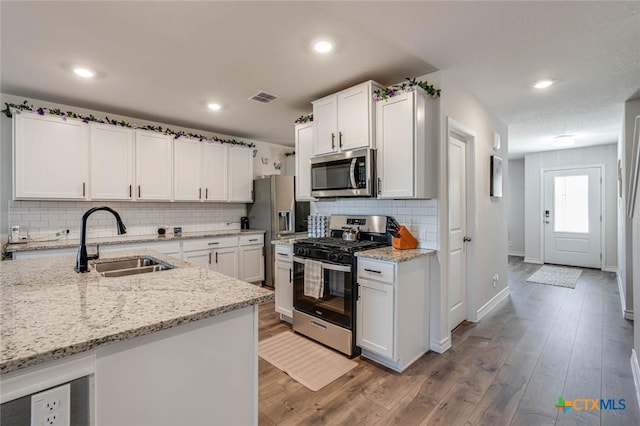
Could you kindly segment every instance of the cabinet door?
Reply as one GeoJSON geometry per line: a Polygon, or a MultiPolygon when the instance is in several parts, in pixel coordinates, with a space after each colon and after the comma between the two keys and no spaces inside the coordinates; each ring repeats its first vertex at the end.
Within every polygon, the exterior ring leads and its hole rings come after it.
{"type": "Polygon", "coordinates": [[[394,286],[366,280],[358,278],[357,326],[357,345],[372,352],[388,358],[393,359],[394,355],[394,286]]]}
{"type": "Polygon", "coordinates": [[[211,256],[211,251],[205,250],[206,251],[201,251],[183,252],[183,260],[190,263],[202,268],[209,269],[211,256]]]}
{"type": "Polygon", "coordinates": [[[337,150],[337,96],[332,96],[313,103],[313,113],[314,117],[313,134],[313,155],[329,153],[337,150]]]}
{"type": "Polygon", "coordinates": [[[252,150],[248,148],[230,147],[228,153],[229,163],[228,161],[229,171],[229,202],[252,202],[253,176],[253,161],[252,150]]]}
{"type": "Polygon", "coordinates": [[[13,126],[14,134],[14,199],[86,199],[88,194],[88,165],[89,161],[88,138],[89,126],[81,121],[69,119],[65,121],[58,117],[41,116],[23,112],[14,116],[13,126]]]}
{"type": "Polygon", "coordinates": [[[218,249],[212,252],[211,268],[220,273],[236,278],[238,277],[238,250],[235,246],[234,248],[228,248],[218,249]]]}
{"type": "Polygon", "coordinates": [[[240,260],[240,271],[241,269],[240,279],[249,282],[259,282],[264,280],[264,258],[263,245],[255,245],[253,246],[245,246],[240,248],[241,259],[240,260]]]}
{"type": "Polygon", "coordinates": [[[204,196],[201,183],[202,149],[203,143],[195,139],[181,137],[181,138],[174,140],[174,159],[173,166],[174,184],[173,188],[174,192],[174,200],[179,201],[200,201],[204,196]]]}
{"type": "Polygon", "coordinates": [[[414,159],[415,155],[414,148],[413,101],[412,92],[377,102],[377,126],[378,156],[379,198],[405,198],[414,196],[414,159]]]}
{"type": "Polygon", "coordinates": [[[204,193],[203,200],[208,201],[226,201],[228,192],[227,159],[227,148],[224,144],[216,143],[205,143],[203,147],[203,168],[202,175],[203,182],[202,184],[204,193]]]}
{"type": "Polygon", "coordinates": [[[293,301],[293,285],[292,281],[293,267],[293,263],[289,262],[275,261],[275,276],[274,280],[275,292],[275,310],[280,313],[292,319],[293,301]]]}
{"type": "Polygon", "coordinates": [[[172,137],[164,135],[154,132],[137,130],[135,143],[136,147],[136,197],[140,200],[155,200],[170,201],[172,197],[172,137]]]}
{"type": "Polygon", "coordinates": [[[370,118],[371,114],[370,109],[370,92],[368,84],[364,84],[338,94],[338,126],[337,145],[341,151],[370,146],[370,118]]]}
{"type": "Polygon", "coordinates": [[[313,154],[313,123],[307,123],[295,126],[295,165],[296,200],[301,201],[315,200],[311,195],[311,178],[310,159],[313,154]]]}
{"type": "Polygon", "coordinates": [[[121,127],[90,123],[91,177],[91,200],[129,200],[133,198],[134,167],[133,130],[121,127]]]}

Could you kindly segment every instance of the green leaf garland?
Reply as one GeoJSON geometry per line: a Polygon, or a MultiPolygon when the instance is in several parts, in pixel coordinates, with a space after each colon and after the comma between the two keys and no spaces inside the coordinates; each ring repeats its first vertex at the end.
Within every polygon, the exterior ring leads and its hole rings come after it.
{"type": "Polygon", "coordinates": [[[384,100],[404,92],[414,91],[416,86],[420,87],[424,90],[433,98],[439,98],[441,95],[441,89],[436,89],[431,83],[431,85],[426,81],[417,81],[416,78],[406,78],[406,82],[386,88],[374,91],[372,97],[376,101],[384,100]]]}

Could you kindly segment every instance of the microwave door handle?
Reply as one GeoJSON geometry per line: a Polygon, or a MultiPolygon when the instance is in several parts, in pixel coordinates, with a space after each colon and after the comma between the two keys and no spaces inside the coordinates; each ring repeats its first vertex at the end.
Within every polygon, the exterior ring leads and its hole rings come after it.
{"type": "Polygon", "coordinates": [[[356,179],[355,174],[356,170],[357,158],[353,158],[351,162],[350,169],[350,177],[351,185],[352,189],[357,189],[356,179]]]}

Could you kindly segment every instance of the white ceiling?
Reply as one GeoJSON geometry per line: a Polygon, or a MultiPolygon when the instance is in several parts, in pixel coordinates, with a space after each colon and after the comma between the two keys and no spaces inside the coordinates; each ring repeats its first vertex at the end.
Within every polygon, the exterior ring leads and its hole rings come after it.
{"type": "Polygon", "coordinates": [[[616,142],[620,130],[623,101],[640,94],[640,2],[199,2],[1,2],[1,92],[7,93],[285,145],[293,145],[293,120],[311,111],[310,101],[370,78],[389,85],[439,69],[448,71],[462,85],[509,126],[510,158],[527,152],[552,149],[551,137],[563,134],[577,134],[577,146],[616,142]],[[321,34],[332,38],[337,46],[333,53],[325,57],[310,52],[310,43],[321,34]],[[69,72],[78,63],[99,71],[98,78],[86,82],[69,72]],[[281,96],[269,105],[247,99],[261,89],[281,96]],[[557,83],[542,92],[531,88],[533,81],[551,77],[557,83]],[[223,104],[223,110],[214,114],[205,107],[211,100],[223,104]]]}

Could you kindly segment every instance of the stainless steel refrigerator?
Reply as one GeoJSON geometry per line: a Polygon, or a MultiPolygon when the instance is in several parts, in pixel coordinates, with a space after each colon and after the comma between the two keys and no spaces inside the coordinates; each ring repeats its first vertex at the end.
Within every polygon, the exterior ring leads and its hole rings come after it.
{"type": "Polygon", "coordinates": [[[294,176],[274,175],[254,180],[254,203],[246,205],[251,229],[265,229],[265,278],[264,285],[274,288],[274,265],[272,240],[289,234],[294,235],[295,207],[294,176]]]}

